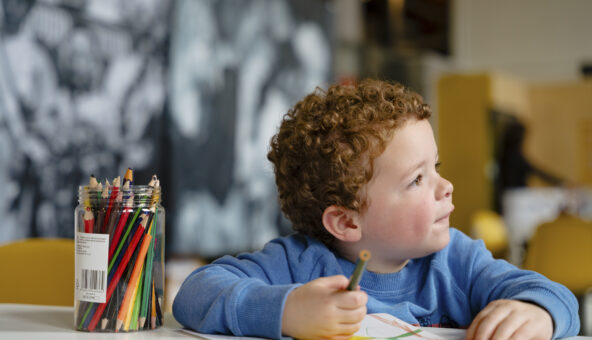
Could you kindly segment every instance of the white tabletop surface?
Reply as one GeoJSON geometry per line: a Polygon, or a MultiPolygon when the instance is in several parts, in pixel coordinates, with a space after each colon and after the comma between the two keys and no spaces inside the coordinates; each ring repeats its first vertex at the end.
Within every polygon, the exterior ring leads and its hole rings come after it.
{"type": "MultiPolygon", "coordinates": [[[[170,313],[164,313],[164,326],[154,330],[124,333],[93,333],[74,330],[73,317],[73,307],[46,306],[18,304],[0,304],[0,339],[5,340],[19,339],[18,340],[38,339],[42,340],[99,339],[133,340],[138,339],[205,339],[205,337],[196,336],[182,330],[180,325],[176,322],[170,313]]],[[[428,328],[432,332],[447,338],[461,338],[465,330],[428,328]]],[[[592,339],[592,337],[574,337],[569,339],[592,339]]],[[[212,339],[217,337],[208,337],[212,339]]]]}
{"type": "Polygon", "coordinates": [[[180,326],[174,319],[170,313],[164,313],[164,326],[152,330],[123,333],[91,333],[74,330],[74,315],[72,307],[49,306],[18,304],[0,304],[0,339],[5,340],[17,339],[22,340],[39,340],[98,339],[106,339],[129,340],[138,339],[184,339],[197,338],[182,331],[180,326]]]}

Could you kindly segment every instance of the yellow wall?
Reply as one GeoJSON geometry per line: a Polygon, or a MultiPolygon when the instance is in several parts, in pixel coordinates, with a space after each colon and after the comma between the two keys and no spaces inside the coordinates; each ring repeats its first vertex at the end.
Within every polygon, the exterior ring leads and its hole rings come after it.
{"type": "Polygon", "coordinates": [[[438,84],[438,132],[439,158],[442,163],[441,172],[442,176],[452,182],[454,186],[453,201],[456,208],[451,217],[451,225],[468,233],[471,212],[490,206],[492,190],[486,175],[487,165],[490,159],[488,152],[491,146],[486,131],[486,113],[488,109],[488,99],[491,87],[489,77],[485,75],[470,76],[453,75],[443,77],[438,84]]]}
{"type": "Polygon", "coordinates": [[[494,167],[493,133],[491,121],[491,111],[494,109],[526,117],[530,114],[526,87],[519,81],[510,77],[494,74],[473,74],[467,75],[453,74],[442,77],[438,84],[438,141],[442,175],[454,184],[453,202],[456,208],[451,218],[451,225],[467,233],[469,232],[471,216],[476,211],[493,208],[493,188],[492,183],[494,167]]]}

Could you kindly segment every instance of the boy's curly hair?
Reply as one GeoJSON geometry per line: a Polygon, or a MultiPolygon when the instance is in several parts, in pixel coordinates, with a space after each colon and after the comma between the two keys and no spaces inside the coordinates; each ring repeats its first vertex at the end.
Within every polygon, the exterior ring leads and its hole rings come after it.
{"type": "Polygon", "coordinates": [[[330,246],[335,238],[322,226],[322,214],[327,207],[334,205],[360,212],[366,207],[366,199],[359,190],[373,177],[373,162],[384,150],[388,142],[392,139],[394,131],[410,119],[427,119],[431,114],[431,109],[423,101],[421,96],[398,83],[367,79],[355,85],[333,85],[326,91],[318,88],[295,105],[284,117],[278,132],[271,140],[271,149],[267,156],[274,166],[275,177],[282,211],[293,224],[293,229],[316,238],[330,246]]]}

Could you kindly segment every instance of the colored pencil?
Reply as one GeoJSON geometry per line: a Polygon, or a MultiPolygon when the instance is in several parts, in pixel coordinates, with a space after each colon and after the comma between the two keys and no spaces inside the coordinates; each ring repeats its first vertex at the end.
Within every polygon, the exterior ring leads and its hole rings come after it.
{"type": "Polygon", "coordinates": [[[99,187],[101,188],[99,201],[97,214],[95,224],[94,232],[97,233],[101,232],[101,227],[103,223],[105,216],[105,210],[109,197],[110,188],[111,186],[108,180],[105,180],[105,185],[99,182],[99,187]]]}
{"type": "MultiPolygon", "coordinates": [[[[138,208],[135,214],[132,219],[128,224],[128,226],[125,233],[114,254],[109,263],[108,271],[110,272],[113,265],[115,261],[120,253],[121,249],[125,246],[127,238],[130,233],[133,229],[138,216],[141,211],[141,208],[138,208]]],[[[134,235],[133,233],[130,234],[134,235]]]]}
{"type": "Polygon", "coordinates": [[[87,233],[91,233],[93,232],[94,224],[94,216],[91,209],[86,207],[83,218],[84,222],[84,232],[87,233]]]}
{"type": "Polygon", "coordinates": [[[107,203],[107,209],[103,223],[103,225],[101,231],[102,233],[106,233],[107,229],[107,227],[110,216],[114,203],[119,191],[120,181],[120,177],[116,177],[113,181],[113,184],[111,190],[111,194],[107,203]]]}
{"type": "Polygon", "coordinates": [[[130,284],[132,287],[136,285],[139,278],[139,274],[141,269],[152,237],[150,234],[146,234],[143,239],[140,252],[136,261],[132,275],[128,284],[128,289],[125,296],[123,301],[120,307],[120,311],[117,320],[116,331],[120,329],[124,321],[125,314],[130,303],[133,292],[129,288],[130,284]]]}
{"type": "Polygon", "coordinates": [[[132,298],[132,302],[133,302],[128,311],[128,315],[126,315],[124,327],[126,331],[130,329],[137,330],[138,326],[138,317],[139,313],[140,301],[142,293],[141,291],[142,287],[142,282],[144,270],[145,267],[143,262],[140,273],[139,280],[134,288],[134,292],[132,298]]]}
{"type": "Polygon", "coordinates": [[[125,173],[124,178],[124,184],[127,183],[130,185],[134,184],[133,183],[133,170],[132,168],[128,168],[125,173]]]}
{"type": "Polygon", "coordinates": [[[94,202],[91,202],[92,205],[93,203],[96,207],[97,205],[99,200],[97,195],[97,191],[99,188],[99,184],[97,180],[94,175],[91,174],[89,181],[89,195],[90,197],[94,197],[94,202]]]}
{"type": "Polygon", "coordinates": [[[115,292],[116,296],[112,297],[114,301],[115,308],[107,311],[104,315],[103,321],[106,319],[110,322],[112,322],[112,329],[115,330],[116,320],[122,300],[123,300],[125,293],[128,288],[128,283],[130,279],[131,275],[133,271],[133,267],[140,251],[140,247],[136,247],[134,251],[132,256],[128,262],[121,279],[119,281],[115,292]]]}
{"type": "Polygon", "coordinates": [[[148,298],[150,289],[150,284],[152,280],[152,269],[154,254],[154,248],[156,239],[155,236],[155,231],[154,224],[158,219],[158,210],[154,207],[150,208],[154,210],[154,217],[150,225],[148,233],[152,236],[152,241],[149,247],[146,262],[146,270],[144,283],[143,290],[143,294],[141,304],[140,319],[140,327],[143,327],[147,316],[148,306],[149,302],[148,298]]]}
{"type": "Polygon", "coordinates": [[[133,197],[129,197],[125,204],[124,203],[123,211],[119,217],[119,219],[109,246],[109,254],[108,256],[110,261],[115,250],[118,244],[125,225],[130,214],[132,210],[133,201],[133,197]]]}
{"type": "Polygon", "coordinates": [[[371,255],[370,251],[366,250],[361,250],[359,256],[356,267],[347,287],[347,290],[355,290],[357,287],[361,279],[364,270],[368,260],[370,259],[371,255]]]}
{"type": "Polygon", "coordinates": [[[151,291],[152,289],[151,298],[151,306],[152,304],[151,311],[151,320],[150,325],[151,329],[154,329],[156,325],[156,304],[155,289],[154,280],[152,283],[151,291]]]}
{"type": "MultiPolygon", "coordinates": [[[[141,224],[137,230],[130,244],[122,261],[116,269],[115,274],[109,283],[107,291],[107,300],[108,302],[123,272],[123,270],[126,266],[135,248],[141,239],[144,229],[141,224]]],[[[106,306],[106,303],[101,303],[94,314],[90,324],[89,324],[88,328],[89,332],[94,330],[106,306]]]]}

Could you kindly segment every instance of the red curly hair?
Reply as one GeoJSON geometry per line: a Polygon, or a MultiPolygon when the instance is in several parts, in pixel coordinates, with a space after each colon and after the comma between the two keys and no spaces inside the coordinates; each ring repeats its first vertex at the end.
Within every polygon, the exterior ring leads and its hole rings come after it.
{"type": "Polygon", "coordinates": [[[322,214],[327,207],[334,205],[360,212],[366,207],[366,200],[359,191],[373,177],[373,162],[383,151],[397,129],[410,119],[428,119],[432,113],[430,107],[424,103],[421,96],[398,83],[367,79],[353,85],[333,85],[326,91],[318,88],[295,105],[283,118],[279,131],[271,140],[271,149],[267,156],[274,166],[274,171],[282,211],[293,224],[293,229],[318,239],[330,246],[335,238],[322,226],[322,214]]]}

